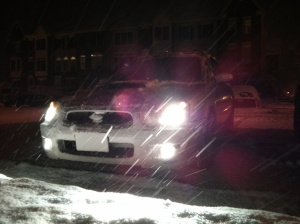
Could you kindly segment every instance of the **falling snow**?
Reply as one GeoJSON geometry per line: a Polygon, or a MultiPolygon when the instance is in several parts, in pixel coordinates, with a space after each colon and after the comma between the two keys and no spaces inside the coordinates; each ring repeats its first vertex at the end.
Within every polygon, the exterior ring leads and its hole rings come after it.
{"type": "MultiPolygon", "coordinates": [[[[256,223],[300,223],[299,218],[286,214],[299,214],[299,203],[297,197],[275,192],[263,192],[252,190],[236,190],[225,187],[218,187],[206,185],[207,177],[195,185],[191,185],[179,182],[167,172],[159,176],[159,170],[154,170],[151,176],[140,173],[131,174],[134,166],[129,167],[121,174],[49,167],[43,167],[23,162],[17,164],[9,161],[1,161],[0,166],[0,223],[129,223],[256,223]]],[[[280,105],[268,103],[261,108],[237,109],[235,121],[236,127],[244,130],[253,128],[257,130],[282,129],[292,130],[292,119],[293,107],[289,105],[280,105]]],[[[18,128],[11,138],[15,139],[20,133],[25,132],[27,123],[40,121],[44,109],[30,108],[1,108],[1,112],[8,109],[12,115],[9,120],[0,118],[2,124],[18,124],[18,128]]],[[[281,158],[295,150],[296,146],[279,157],[264,160],[256,166],[251,168],[250,172],[257,170],[263,170],[275,165],[280,165],[281,158]]],[[[197,175],[208,175],[205,169],[188,173],[187,178],[197,175]]],[[[290,168],[297,166],[294,161],[285,161],[284,165],[290,168]]],[[[241,144],[251,146],[251,139],[241,144]]],[[[42,155],[34,155],[36,160],[40,160],[42,155]]],[[[237,155],[232,148],[227,154],[232,152],[237,155]]],[[[229,178],[230,181],[237,181],[229,178]]]]}

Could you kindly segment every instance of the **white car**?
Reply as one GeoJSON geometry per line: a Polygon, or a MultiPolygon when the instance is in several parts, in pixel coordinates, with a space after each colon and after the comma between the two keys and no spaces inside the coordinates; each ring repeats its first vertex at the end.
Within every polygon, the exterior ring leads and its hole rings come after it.
{"type": "MultiPolygon", "coordinates": [[[[134,79],[125,81],[113,81],[100,83],[92,89],[82,89],[73,96],[58,103],[52,102],[45,115],[45,120],[40,126],[44,149],[49,158],[98,163],[127,165],[148,168],[162,167],[167,168],[179,168],[187,165],[189,159],[201,157],[202,148],[191,150],[188,143],[219,127],[232,127],[234,114],[233,99],[233,93],[230,85],[224,82],[228,75],[216,75],[211,72],[207,74],[207,67],[203,68],[203,56],[194,54],[157,58],[152,61],[154,65],[152,76],[163,77],[163,79],[139,80],[134,79]],[[195,76],[192,80],[186,78],[195,76]]],[[[142,78],[140,72],[146,69],[135,69],[137,75],[142,78]]]]}

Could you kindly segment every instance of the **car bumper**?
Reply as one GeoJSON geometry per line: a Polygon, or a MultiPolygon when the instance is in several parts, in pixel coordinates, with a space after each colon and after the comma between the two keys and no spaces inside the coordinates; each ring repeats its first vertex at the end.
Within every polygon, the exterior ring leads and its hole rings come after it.
{"type": "Polygon", "coordinates": [[[191,129],[184,128],[178,129],[147,129],[139,127],[132,127],[129,129],[113,129],[106,133],[91,131],[84,131],[84,136],[91,136],[93,143],[98,139],[107,139],[107,147],[103,150],[96,147],[87,150],[84,146],[80,150],[78,132],[74,128],[61,125],[52,126],[45,122],[40,125],[41,133],[43,140],[43,146],[47,156],[53,159],[59,159],[86,162],[97,163],[121,165],[138,166],[145,168],[178,168],[186,166],[185,152],[188,140],[191,138],[191,129]]]}

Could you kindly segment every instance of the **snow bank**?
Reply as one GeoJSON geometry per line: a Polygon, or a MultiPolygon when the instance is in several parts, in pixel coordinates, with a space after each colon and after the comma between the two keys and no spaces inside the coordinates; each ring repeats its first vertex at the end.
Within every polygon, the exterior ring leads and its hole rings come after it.
{"type": "Polygon", "coordinates": [[[300,218],[274,213],[263,211],[231,208],[227,207],[207,207],[193,206],[172,202],[170,200],[156,199],[145,197],[134,196],[130,194],[126,194],[103,192],[97,192],[73,186],[66,186],[47,183],[43,181],[38,181],[27,178],[22,178],[12,179],[0,174],[0,223],[105,223],[296,223],[300,223],[300,218]]]}

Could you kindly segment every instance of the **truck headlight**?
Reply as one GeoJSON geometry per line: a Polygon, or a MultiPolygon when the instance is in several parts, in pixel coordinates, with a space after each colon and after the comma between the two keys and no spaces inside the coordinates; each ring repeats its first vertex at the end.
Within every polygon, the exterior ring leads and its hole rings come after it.
{"type": "Polygon", "coordinates": [[[159,123],[162,125],[171,126],[179,126],[183,124],[187,121],[188,115],[188,105],[187,103],[182,101],[183,102],[179,102],[168,105],[164,108],[159,119],[159,123]]]}
{"type": "Polygon", "coordinates": [[[53,120],[57,114],[57,107],[53,104],[55,103],[51,102],[49,107],[46,112],[45,117],[45,121],[49,122],[53,120]]]}

